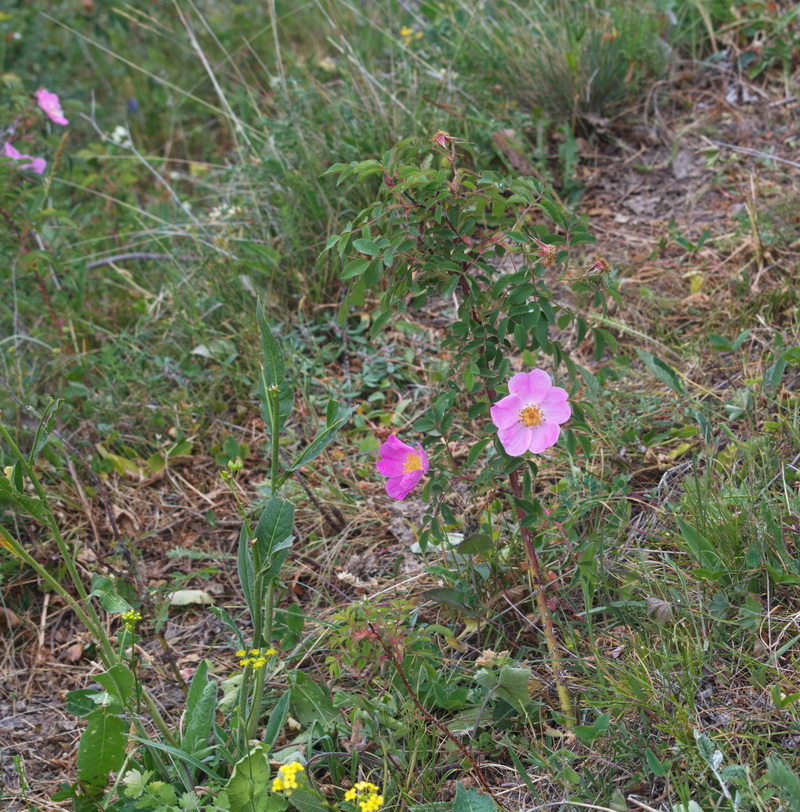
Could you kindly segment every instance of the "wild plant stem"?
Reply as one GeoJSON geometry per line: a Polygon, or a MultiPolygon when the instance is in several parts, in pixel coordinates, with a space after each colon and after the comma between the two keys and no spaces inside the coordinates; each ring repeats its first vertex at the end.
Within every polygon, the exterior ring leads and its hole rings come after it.
{"type": "MultiPolygon", "coordinates": [[[[527,556],[531,569],[534,594],[541,621],[553,671],[561,710],[564,717],[564,724],[569,730],[577,723],[572,702],[567,684],[565,680],[558,643],[555,637],[552,620],[544,593],[544,581],[541,569],[533,543],[533,536],[527,528],[522,527],[521,531],[527,556]]],[[[515,470],[510,475],[512,492],[517,499],[521,498],[521,487],[519,479],[519,471],[515,470]]],[[[520,519],[524,519],[526,514],[522,508],[517,506],[517,514],[520,519]]]]}

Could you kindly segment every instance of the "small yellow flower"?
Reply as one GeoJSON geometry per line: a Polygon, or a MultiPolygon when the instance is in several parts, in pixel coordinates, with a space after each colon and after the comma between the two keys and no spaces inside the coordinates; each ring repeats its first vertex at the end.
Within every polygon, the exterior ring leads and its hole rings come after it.
{"type": "Polygon", "coordinates": [[[345,794],[344,801],[355,802],[361,812],[377,812],[385,805],[385,799],[383,795],[379,793],[379,787],[372,783],[366,781],[362,781],[357,783],[349,790],[345,794]]]}
{"type": "Polygon", "coordinates": [[[272,784],[271,788],[273,792],[285,792],[285,794],[290,795],[294,789],[298,789],[297,774],[304,772],[304,766],[299,761],[294,761],[286,765],[283,765],[279,768],[278,773],[272,784]]]}
{"type": "Polygon", "coordinates": [[[235,652],[235,656],[238,658],[244,658],[246,654],[247,653],[243,650],[239,650],[235,652]]]}
{"type": "Polygon", "coordinates": [[[265,656],[272,656],[277,654],[277,652],[274,648],[270,648],[265,651],[265,656]]]}
{"type": "Polygon", "coordinates": [[[142,616],[137,610],[131,610],[121,615],[121,619],[125,628],[128,632],[133,633],[137,622],[141,621],[142,616]]]}
{"type": "Polygon", "coordinates": [[[266,663],[266,657],[259,657],[259,658],[251,660],[251,664],[254,669],[258,669],[264,667],[266,663]]]}
{"type": "Polygon", "coordinates": [[[249,651],[250,654],[256,656],[260,655],[260,649],[254,648],[249,651]]]}
{"type": "Polygon", "coordinates": [[[416,32],[413,28],[406,26],[402,26],[399,32],[405,46],[408,46],[413,40],[417,40],[423,37],[422,32],[416,32]]]}

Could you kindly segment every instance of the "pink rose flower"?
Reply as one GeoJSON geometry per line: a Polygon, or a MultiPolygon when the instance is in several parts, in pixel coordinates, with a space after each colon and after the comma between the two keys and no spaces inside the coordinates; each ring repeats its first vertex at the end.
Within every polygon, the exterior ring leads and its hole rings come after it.
{"type": "Polygon", "coordinates": [[[13,160],[18,161],[28,160],[30,163],[23,164],[19,167],[24,170],[27,169],[32,169],[35,173],[40,174],[44,173],[46,166],[46,160],[43,158],[34,158],[27,154],[22,154],[9,142],[5,142],[3,149],[4,156],[13,160]]]}
{"type": "Polygon", "coordinates": [[[491,406],[492,421],[498,429],[498,437],[506,452],[512,456],[522,456],[527,450],[537,455],[556,443],[560,434],[560,425],[568,420],[571,415],[571,408],[567,401],[568,393],[564,389],[553,386],[549,374],[542,370],[536,368],[530,372],[515,374],[508,382],[509,394],[491,406]]]}
{"type": "Polygon", "coordinates": [[[427,456],[421,445],[417,443],[415,448],[400,441],[393,433],[379,449],[380,458],[377,464],[377,469],[380,474],[388,478],[386,485],[386,493],[394,499],[403,500],[419,482],[424,474],[428,471],[429,465],[427,456]]]}
{"type": "Polygon", "coordinates": [[[35,92],[38,105],[53,122],[62,126],[68,125],[68,121],[64,116],[59,99],[58,95],[43,88],[41,88],[35,92]]]}

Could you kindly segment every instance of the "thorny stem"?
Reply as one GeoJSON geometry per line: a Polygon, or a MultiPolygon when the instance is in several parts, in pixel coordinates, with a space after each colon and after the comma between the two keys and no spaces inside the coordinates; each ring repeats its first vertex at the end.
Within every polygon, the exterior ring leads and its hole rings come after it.
{"type": "Polygon", "coordinates": [[[501,809],[507,809],[495,796],[491,787],[472,754],[465,747],[450,731],[443,723],[428,711],[421,703],[410,685],[392,648],[384,639],[373,622],[369,622],[369,628],[380,644],[393,666],[414,704],[427,721],[435,725],[444,736],[459,750],[469,763],[483,789],[501,809]]]}
{"type": "MultiPolygon", "coordinates": [[[[552,620],[544,593],[544,581],[530,530],[522,526],[521,531],[533,578],[534,593],[554,674],[559,701],[565,725],[568,729],[574,727],[576,720],[575,714],[568,688],[564,675],[558,643],[555,637],[552,620]]],[[[521,488],[519,478],[519,470],[514,470],[510,475],[512,491],[517,499],[521,498],[521,488]]],[[[517,505],[517,514],[520,519],[525,518],[525,511],[517,505]]]]}

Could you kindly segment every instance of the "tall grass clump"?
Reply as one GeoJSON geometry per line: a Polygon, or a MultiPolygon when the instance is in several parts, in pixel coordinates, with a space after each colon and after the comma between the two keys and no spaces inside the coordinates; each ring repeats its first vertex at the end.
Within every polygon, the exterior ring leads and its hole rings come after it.
{"type": "Polygon", "coordinates": [[[660,37],[662,22],[654,7],[647,3],[635,5],[624,0],[594,0],[578,3],[561,0],[540,0],[534,3],[496,2],[489,5],[482,17],[482,28],[470,42],[471,48],[480,50],[492,66],[499,83],[524,105],[540,109],[557,122],[569,121],[574,125],[593,117],[616,113],[632,102],[651,80],[663,70],[669,58],[669,48],[660,37]]]}

